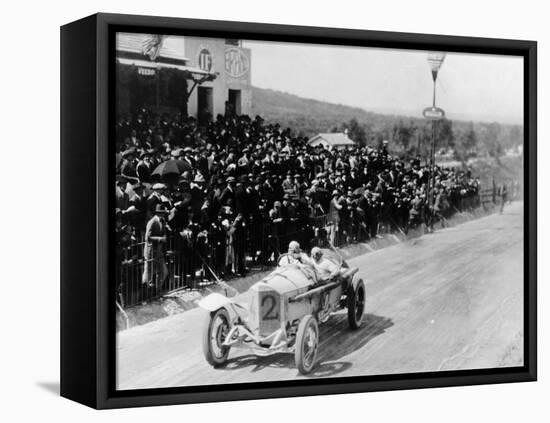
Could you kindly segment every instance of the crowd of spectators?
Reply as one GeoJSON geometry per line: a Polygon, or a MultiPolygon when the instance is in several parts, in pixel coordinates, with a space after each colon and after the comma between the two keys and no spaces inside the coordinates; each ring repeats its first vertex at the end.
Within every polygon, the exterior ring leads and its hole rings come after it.
{"type": "Polygon", "coordinates": [[[278,124],[266,124],[260,116],[218,116],[205,125],[199,125],[196,119],[167,114],[156,114],[144,110],[132,116],[120,116],[116,123],[116,165],[117,175],[116,198],[117,255],[119,263],[128,263],[128,247],[139,244],[146,263],[155,263],[155,268],[146,264],[142,276],[142,283],[159,285],[169,276],[164,257],[168,251],[192,261],[191,271],[207,264],[212,273],[221,275],[246,273],[247,258],[265,263],[286,249],[289,241],[297,240],[305,250],[328,243],[341,244],[374,238],[382,231],[407,231],[414,226],[424,224],[434,216],[441,222],[467,199],[475,200],[480,183],[469,172],[435,167],[434,190],[427,189],[431,181],[428,164],[418,156],[406,161],[391,154],[387,141],[375,146],[357,146],[340,150],[308,145],[307,138],[294,136],[290,129],[281,128],[278,124]]]}

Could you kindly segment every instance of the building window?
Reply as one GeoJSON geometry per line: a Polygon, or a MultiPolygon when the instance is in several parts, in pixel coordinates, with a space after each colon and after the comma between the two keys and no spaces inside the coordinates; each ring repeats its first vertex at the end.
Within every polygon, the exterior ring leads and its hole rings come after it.
{"type": "Polygon", "coordinates": [[[226,39],[225,42],[226,45],[238,46],[239,48],[241,45],[241,40],[237,39],[226,39]]]}

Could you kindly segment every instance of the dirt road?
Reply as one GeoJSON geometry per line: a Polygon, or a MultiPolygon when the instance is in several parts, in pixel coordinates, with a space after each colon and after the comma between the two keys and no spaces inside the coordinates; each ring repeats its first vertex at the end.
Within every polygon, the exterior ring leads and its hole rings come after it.
{"type": "MultiPolygon", "coordinates": [[[[349,260],[350,265],[360,267],[359,275],[366,280],[367,297],[365,322],[357,332],[348,328],[345,312],[335,315],[321,327],[321,341],[317,367],[309,377],[349,376],[522,365],[523,318],[523,203],[515,203],[506,208],[502,215],[496,214],[349,260]]],[[[117,343],[118,389],[131,389],[294,379],[303,377],[295,368],[293,354],[280,354],[268,357],[256,357],[241,351],[231,352],[228,364],[222,369],[213,369],[204,360],[201,349],[201,333],[205,312],[199,308],[118,333],[117,343]]]]}

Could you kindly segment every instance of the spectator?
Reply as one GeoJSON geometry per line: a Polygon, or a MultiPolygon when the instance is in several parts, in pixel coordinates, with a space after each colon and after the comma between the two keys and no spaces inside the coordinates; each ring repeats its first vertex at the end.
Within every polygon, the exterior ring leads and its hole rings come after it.
{"type": "Polygon", "coordinates": [[[148,222],[145,231],[144,257],[145,263],[142,279],[142,283],[146,284],[150,287],[160,290],[168,275],[168,271],[165,256],[166,251],[165,247],[167,240],[167,230],[165,217],[168,212],[162,204],[157,204],[154,210],[154,214],[148,222]]]}
{"type": "MultiPolygon", "coordinates": [[[[199,125],[196,118],[154,114],[142,108],[135,117],[119,116],[116,125],[117,176],[116,199],[117,216],[128,232],[147,238],[147,227],[170,228],[178,246],[189,245],[188,249],[176,248],[176,260],[189,260],[188,256],[207,256],[215,271],[245,273],[247,256],[264,263],[277,256],[290,240],[297,240],[304,246],[326,245],[327,236],[332,243],[363,241],[376,236],[385,228],[401,230],[424,223],[429,202],[427,186],[431,173],[418,156],[408,162],[392,156],[387,142],[382,142],[379,148],[358,145],[344,150],[328,150],[321,146],[310,147],[304,137],[293,137],[291,131],[276,124],[267,124],[260,116],[217,116],[216,120],[199,125]],[[153,174],[154,168],[169,158],[180,160],[191,167],[181,174],[163,178],[153,174]],[[211,250],[207,253],[202,252],[206,245],[211,250]]],[[[434,216],[442,222],[450,210],[476,206],[479,182],[471,173],[435,167],[435,178],[438,188],[432,199],[434,216]]],[[[203,264],[197,263],[184,271],[191,275],[203,264]]],[[[151,280],[151,266],[146,267],[147,283],[151,280]]],[[[148,256],[152,256],[152,242],[147,251],[148,256]]]]}
{"type": "Polygon", "coordinates": [[[143,183],[147,182],[147,183],[151,181],[152,164],[151,159],[151,150],[144,150],[140,156],[141,160],[138,163],[136,167],[136,173],[139,181],[143,183]]]}
{"type": "Polygon", "coordinates": [[[340,194],[337,189],[332,192],[332,198],[330,202],[329,213],[329,221],[330,227],[329,238],[332,245],[336,245],[336,240],[338,239],[340,226],[340,213],[343,207],[340,202],[340,194]]]}
{"type": "Polygon", "coordinates": [[[506,184],[503,184],[500,191],[501,200],[500,209],[500,214],[504,213],[503,212],[504,206],[507,200],[508,194],[508,189],[506,184]]]}

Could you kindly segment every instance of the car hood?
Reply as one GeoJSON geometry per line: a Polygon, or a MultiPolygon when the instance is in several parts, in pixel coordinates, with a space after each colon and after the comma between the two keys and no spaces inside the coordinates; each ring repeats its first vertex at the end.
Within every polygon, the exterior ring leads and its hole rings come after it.
{"type": "Polygon", "coordinates": [[[297,266],[289,265],[290,266],[280,267],[250,288],[258,291],[266,289],[272,289],[282,295],[295,292],[312,285],[316,282],[311,276],[307,274],[297,266]]]}

